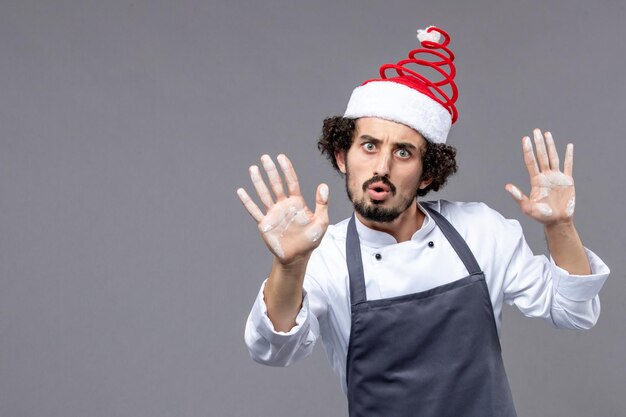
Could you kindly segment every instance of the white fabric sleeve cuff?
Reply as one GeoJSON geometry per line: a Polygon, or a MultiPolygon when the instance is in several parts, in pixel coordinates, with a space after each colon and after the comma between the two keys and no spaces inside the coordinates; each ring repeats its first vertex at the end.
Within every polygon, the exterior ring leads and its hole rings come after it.
{"type": "Polygon", "coordinates": [[[267,278],[261,286],[260,291],[250,313],[249,320],[258,333],[272,345],[282,345],[294,339],[298,335],[308,332],[309,326],[309,303],[306,290],[303,289],[303,297],[302,306],[295,319],[296,323],[294,327],[287,332],[280,331],[276,331],[267,313],[267,306],[264,299],[264,290],[267,280],[267,278]]]}
{"type": "Polygon", "coordinates": [[[554,263],[552,256],[550,259],[557,272],[553,278],[553,283],[555,292],[568,299],[574,301],[585,301],[593,299],[599,292],[609,275],[610,271],[607,265],[594,253],[585,247],[585,252],[589,262],[591,271],[591,275],[572,275],[554,263]]]}

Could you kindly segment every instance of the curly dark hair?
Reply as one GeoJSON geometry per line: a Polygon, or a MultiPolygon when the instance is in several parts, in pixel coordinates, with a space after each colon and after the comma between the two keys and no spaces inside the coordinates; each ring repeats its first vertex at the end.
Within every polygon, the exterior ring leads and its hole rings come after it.
{"type": "MultiPolygon", "coordinates": [[[[426,140],[426,146],[422,154],[422,161],[423,167],[422,180],[432,179],[431,183],[426,188],[417,190],[417,196],[423,196],[431,191],[437,191],[446,184],[448,177],[457,172],[458,168],[455,157],[456,155],[456,149],[450,145],[442,144],[436,144],[426,140]]],[[[335,153],[342,151],[348,151],[352,144],[356,128],[356,120],[339,116],[334,116],[324,119],[323,124],[322,133],[318,141],[317,146],[320,151],[332,164],[335,170],[340,171],[335,158],[335,153]]]]}

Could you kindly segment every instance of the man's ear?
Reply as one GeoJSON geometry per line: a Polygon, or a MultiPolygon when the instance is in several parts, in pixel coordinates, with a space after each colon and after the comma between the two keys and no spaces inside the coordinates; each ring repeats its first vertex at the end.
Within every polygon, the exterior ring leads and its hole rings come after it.
{"type": "Polygon", "coordinates": [[[433,179],[431,178],[421,179],[419,186],[417,187],[420,189],[424,189],[426,188],[432,183],[433,179]]]}
{"type": "Polygon", "coordinates": [[[340,171],[344,174],[346,173],[345,164],[346,151],[342,150],[343,151],[339,151],[335,152],[335,160],[338,166],[340,171]]]}

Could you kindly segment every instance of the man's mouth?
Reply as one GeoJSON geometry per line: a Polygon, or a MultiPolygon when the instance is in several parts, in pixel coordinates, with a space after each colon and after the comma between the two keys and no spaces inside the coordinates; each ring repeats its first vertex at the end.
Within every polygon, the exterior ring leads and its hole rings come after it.
{"type": "Polygon", "coordinates": [[[386,199],[391,192],[391,187],[390,187],[382,182],[375,182],[367,187],[367,192],[371,199],[379,201],[386,199]]]}

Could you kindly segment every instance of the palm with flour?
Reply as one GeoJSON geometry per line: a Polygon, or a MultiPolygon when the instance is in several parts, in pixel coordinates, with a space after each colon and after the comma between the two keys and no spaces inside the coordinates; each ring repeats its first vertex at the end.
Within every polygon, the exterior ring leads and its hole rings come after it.
{"type": "Polygon", "coordinates": [[[545,225],[560,223],[572,223],[575,205],[575,189],[572,175],[573,165],[573,144],[567,144],[563,172],[559,168],[560,162],[554,141],[550,132],[543,134],[537,128],[533,132],[537,158],[529,136],[522,139],[524,159],[530,178],[531,190],[529,196],[524,195],[518,187],[507,183],[506,188],[516,200],[525,214],[545,225]]]}
{"type": "Polygon", "coordinates": [[[261,235],[266,245],[281,264],[288,264],[306,258],[319,244],[328,224],[328,188],[326,184],[319,185],[316,194],[316,207],[314,213],[308,208],[300,192],[299,184],[296,173],[289,159],[283,155],[277,157],[287,188],[286,193],[276,165],[268,155],[262,155],[261,161],[268,178],[272,194],[261,176],[259,168],[255,165],[251,166],[249,170],[250,176],[256,191],[265,209],[265,215],[243,188],[238,189],[237,193],[245,208],[257,223],[261,235]]]}

